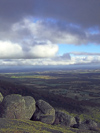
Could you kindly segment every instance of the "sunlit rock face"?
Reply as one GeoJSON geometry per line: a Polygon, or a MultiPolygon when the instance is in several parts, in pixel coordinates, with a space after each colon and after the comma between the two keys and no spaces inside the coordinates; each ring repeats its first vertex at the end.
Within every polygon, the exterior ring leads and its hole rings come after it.
{"type": "Polygon", "coordinates": [[[22,119],[29,120],[32,116],[35,111],[36,107],[35,106],[35,102],[34,98],[33,98],[30,96],[26,96],[24,97],[20,95],[16,94],[11,94],[13,95],[9,95],[5,97],[2,103],[2,111],[1,116],[2,118],[13,119],[22,119]]]}

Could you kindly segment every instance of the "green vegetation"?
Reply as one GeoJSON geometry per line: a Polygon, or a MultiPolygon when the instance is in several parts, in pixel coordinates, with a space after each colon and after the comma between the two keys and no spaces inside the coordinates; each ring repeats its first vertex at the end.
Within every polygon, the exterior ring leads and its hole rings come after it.
{"type": "Polygon", "coordinates": [[[71,132],[71,128],[62,127],[58,126],[50,125],[39,122],[29,121],[31,120],[27,121],[29,120],[25,121],[21,120],[14,120],[0,119],[0,127],[2,122],[3,127],[0,128],[0,133],[13,133],[11,132],[16,133],[25,133],[23,132],[30,133],[53,133],[57,132],[60,133],[58,132],[65,133],[76,133],[72,131],[71,132]]]}
{"type": "MultiPolygon", "coordinates": [[[[55,79],[54,77],[51,77],[51,76],[45,76],[45,75],[24,75],[24,76],[11,76],[10,78],[25,78],[25,79],[29,79],[29,78],[38,78],[38,79],[55,79]]],[[[57,78],[56,79],[57,79],[57,78]]]]}
{"type": "MultiPolygon", "coordinates": [[[[91,119],[95,121],[100,123],[100,71],[99,69],[97,70],[85,70],[59,71],[49,71],[35,72],[21,73],[17,73],[1,74],[0,77],[0,91],[4,96],[10,94],[14,94],[12,93],[24,95],[29,95],[33,97],[37,100],[42,99],[46,101],[51,104],[54,108],[59,109],[73,116],[78,116],[83,120],[87,119],[91,119]]],[[[58,126],[50,126],[50,127],[44,124],[45,125],[40,126],[41,124],[42,123],[38,123],[38,124],[40,128],[39,130],[41,130],[45,132],[51,132],[45,129],[48,127],[53,130],[58,130],[58,126]],[[42,129],[42,126],[46,128],[42,129]]],[[[67,133],[72,131],[67,129],[59,127],[59,131],[67,130],[67,133]]],[[[35,128],[35,123],[33,124],[34,126],[31,126],[31,121],[30,123],[30,129],[31,131],[32,127],[34,128],[34,132],[36,132],[35,129],[37,130],[36,126],[35,128]]],[[[21,132],[22,131],[22,127],[18,128],[16,128],[17,130],[21,132]]],[[[13,130],[13,127],[12,129],[9,130],[13,130]]],[[[27,123],[26,126],[27,128],[27,123]]]]}

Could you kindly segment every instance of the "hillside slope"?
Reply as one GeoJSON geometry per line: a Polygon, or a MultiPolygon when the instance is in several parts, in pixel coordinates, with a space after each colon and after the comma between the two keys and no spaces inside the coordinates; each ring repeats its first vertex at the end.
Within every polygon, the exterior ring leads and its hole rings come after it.
{"type": "Polygon", "coordinates": [[[13,120],[4,119],[0,118],[0,133],[74,133],[74,132],[70,130],[72,129],[68,129],[63,127],[62,128],[58,126],[50,125],[39,122],[27,120],[28,121],[19,120],[15,119],[17,120],[13,119],[13,120]]]}
{"type": "Polygon", "coordinates": [[[100,133],[99,131],[96,131],[82,130],[69,128],[57,126],[45,124],[37,121],[33,121],[27,120],[28,121],[23,120],[19,120],[15,119],[11,120],[12,119],[7,120],[9,119],[4,119],[0,118],[0,133],[100,133]]]}

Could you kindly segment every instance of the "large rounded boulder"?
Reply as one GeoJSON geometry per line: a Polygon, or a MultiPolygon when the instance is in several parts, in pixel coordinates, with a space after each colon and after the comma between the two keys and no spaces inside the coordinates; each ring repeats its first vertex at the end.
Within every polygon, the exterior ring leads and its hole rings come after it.
{"type": "Polygon", "coordinates": [[[15,119],[22,119],[29,120],[32,116],[35,111],[36,107],[35,106],[35,102],[34,98],[33,98],[30,96],[26,96],[24,97],[20,95],[16,94],[11,94],[13,95],[7,95],[4,99],[2,103],[2,109],[1,116],[2,118],[15,119]]]}
{"type": "Polygon", "coordinates": [[[38,100],[36,103],[36,106],[37,108],[32,118],[32,120],[38,121],[42,121],[41,122],[49,124],[53,124],[53,123],[55,119],[55,109],[48,103],[42,100],[38,100]]]}
{"type": "Polygon", "coordinates": [[[56,111],[55,120],[54,124],[57,125],[59,124],[70,127],[71,126],[75,125],[73,124],[77,124],[77,123],[74,117],[71,116],[65,113],[60,111],[56,111]]]}

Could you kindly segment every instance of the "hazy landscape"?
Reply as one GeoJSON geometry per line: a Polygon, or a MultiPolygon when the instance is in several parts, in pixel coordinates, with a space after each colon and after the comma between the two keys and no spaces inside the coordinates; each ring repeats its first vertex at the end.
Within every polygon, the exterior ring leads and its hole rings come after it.
{"type": "MultiPolygon", "coordinates": [[[[32,70],[32,68],[30,69],[26,68],[23,73],[22,69],[18,70],[16,69],[9,72],[5,72],[0,74],[0,90],[3,95],[6,95],[16,93],[24,95],[30,95],[37,99],[41,98],[47,101],[51,104],[57,108],[61,108],[62,110],[66,110],[71,112],[72,113],[80,113],[78,114],[87,113],[91,113],[89,112],[93,107],[93,111],[95,111],[97,107],[99,110],[100,102],[100,69],[85,69],[61,69],[59,68],[55,70],[51,69],[41,69],[37,68],[32,70]]],[[[100,118],[98,117],[97,117],[98,121],[100,118]]]]}
{"type": "MultiPolygon", "coordinates": [[[[35,68],[25,67],[8,67],[1,69],[0,76],[0,91],[4,97],[10,94],[20,94],[23,96],[31,96],[35,98],[35,100],[39,100],[40,99],[44,100],[54,107],[56,111],[58,110],[63,111],[63,112],[75,117],[78,116],[83,121],[87,119],[88,120],[92,120],[98,123],[100,123],[100,69],[97,67],[90,68],[88,67],[82,68],[81,65],[79,69],[79,67],[69,68],[63,68],[59,67],[55,69],[56,68],[43,68],[39,67],[35,68]]],[[[63,128],[64,132],[65,133],[69,131],[69,133],[70,133],[70,131],[77,133],[85,133],[80,130],[72,129],[68,130],[68,128],[61,126],[63,128]]],[[[60,129],[59,128],[59,133],[60,133],[60,129]]],[[[93,133],[91,132],[87,131],[90,133],[93,133]]],[[[32,129],[32,127],[29,128],[32,129]]],[[[45,126],[47,125],[42,125],[45,126]]]]}

